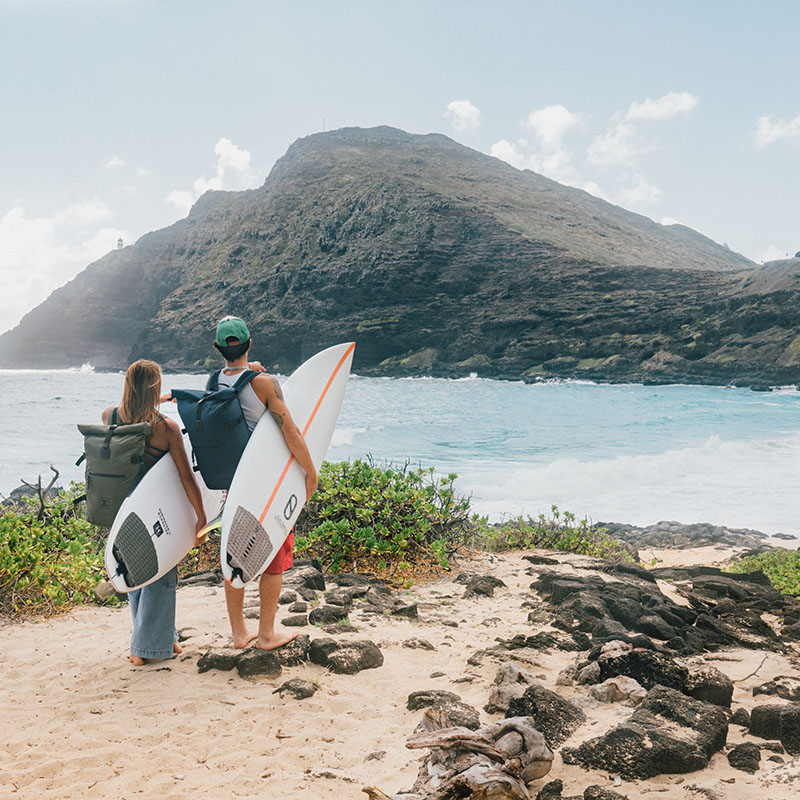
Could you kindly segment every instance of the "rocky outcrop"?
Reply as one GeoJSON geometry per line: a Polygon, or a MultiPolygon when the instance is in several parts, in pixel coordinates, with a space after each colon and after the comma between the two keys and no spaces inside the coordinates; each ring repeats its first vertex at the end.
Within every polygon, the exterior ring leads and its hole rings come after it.
{"type": "Polygon", "coordinates": [[[249,319],[254,352],[269,368],[288,372],[321,347],[344,340],[358,341],[353,369],[361,374],[454,376],[472,373],[503,378],[579,377],[617,381],[740,383],[744,385],[800,381],[800,260],[761,267],[683,226],[664,226],[526,170],[520,171],[438,135],[416,136],[389,128],[343,130],[313,135],[294,143],[260,188],[244,192],[209,192],[198,201],[187,218],[100,259],[25,317],[18,327],[0,337],[0,366],[74,367],[88,361],[100,368],[121,368],[137,357],[151,357],[169,368],[204,370],[216,357],[209,344],[214,319],[231,310],[249,319]]]}

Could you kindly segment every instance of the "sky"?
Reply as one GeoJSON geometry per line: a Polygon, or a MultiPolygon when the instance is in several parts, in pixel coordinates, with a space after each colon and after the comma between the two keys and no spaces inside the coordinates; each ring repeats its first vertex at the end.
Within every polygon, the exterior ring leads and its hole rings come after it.
{"type": "Polygon", "coordinates": [[[13,328],[28,311],[123,239],[126,245],[185,216],[194,201],[207,189],[236,190],[258,186],[294,140],[320,131],[349,126],[391,125],[415,133],[441,132],[470,147],[592,193],[665,224],[683,223],[758,262],[794,255],[800,248],[800,72],[796,64],[800,3],[790,0],[671,0],[491,0],[216,0],[0,0],[0,332],[13,328]]]}

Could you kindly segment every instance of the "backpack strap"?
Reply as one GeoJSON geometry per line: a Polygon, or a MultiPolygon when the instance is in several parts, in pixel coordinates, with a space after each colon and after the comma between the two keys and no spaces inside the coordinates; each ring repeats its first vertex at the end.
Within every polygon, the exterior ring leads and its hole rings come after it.
{"type": "Polygon", "coordinates": [[[258,375],[257,371],[246,369],[240,376],[232,388],[238,394],[244,388],[258,375]]]}
{"type": "Polygon", "coordinates": [[[219,376],[222,371],[221,369],[216,371],[210,375],[206,385],[206,391],[216,391],[218,388],[218,384],[219,376]]]}

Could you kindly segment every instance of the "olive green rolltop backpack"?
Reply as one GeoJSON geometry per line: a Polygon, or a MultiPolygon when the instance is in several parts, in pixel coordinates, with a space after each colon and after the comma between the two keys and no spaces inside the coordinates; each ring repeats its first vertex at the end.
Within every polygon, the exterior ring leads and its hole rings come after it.
{"type": "Polygon", "coordinates": [[[110,527],[122,503],[141,478],[145,470],[144,457],[146,440],[151,432],[150,423],[118,424],[117,408],[113,410],[110,425],[94,424],[81,424],[77,426],[84,439],[84,453],[75,464],[86,460],[85,477],[86,516],[89,521],[99,526],[110,527]]]}

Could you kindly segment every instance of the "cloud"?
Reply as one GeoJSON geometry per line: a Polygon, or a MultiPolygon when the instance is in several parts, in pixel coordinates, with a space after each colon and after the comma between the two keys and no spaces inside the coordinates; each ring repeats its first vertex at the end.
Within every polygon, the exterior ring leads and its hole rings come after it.
{"type": "Polygon", "coordinates": [[[642,175],[638,175],[634,184],[621,191],[620,195],[622,203],[629,206],[648,205],[654,204],[660,202],[662,194],[662,190],[656,186],[648,182],[642,175]]]}
{"type": "Polygon", "coordinates": [[[22,205],[16,205],[0,218],[0,280],[5,288],[0,298],[0,333],[16,325],[25,313],[46,299],[52,290],[70,280],[88,264],[115,248],[117,239],[126,236],[128,232],[107,225],[113,216],[111,209],[98,199],[76,203],[47,217],[29,217],[22,205]]]}
{"type": "Polygon", "coordinates": [[[209,179],[204,175],[194,180],[191,190],[181,189],[171,191],[165,198],[165,202],[171,205],[185,216],[195,201],[205,192],[211,190],[240,190],[253,188],[259,184],[259,178],[251,172],[251,155],[249,151],[240,148],[224,136],[217,143],[214,150],[217,157],[216,174],[209,179]]]}
{"type": "Polygon", "coordinates": [[[788,258],[791,254],[773,245],[769,245],[755,260],[760,263],[764,263],[776,260],[782,260],[788,258]]]}
{"type": "Polygon", "coordinates": [[[104,165],[104,169],[109,170],[119,168],[125,166],[127,162],[119,156],[112,155],[105,161],[104,165]]]}
{"type": "Polygon", "coordinates": [[[565,106],[559,104],[545,107],[529,113],[523,125],[533,131],[539,139],[542,146],[548,149],[558,149],[561,145],[562,139],[566,132],[573,128],[582,124],[584,116],[570,112],[565,106]]]}
{"type": "Polygon", "coordinates": [[[626,119],[641,119],[650,120],[671,118],[679,114],[686,114],[693,110],[697,105],[699,101],[697,97],[687,92],[677,92],[671,91],[660,98],[655,99],[648,98],[641,103],[632,103],[626,115],[626,119]]]}
{"type": "Polygon", "coordinates": [[[500,140],[491,146],[490,155],[504,161],[519,169],[524,169],[526,158],[519,149],[517,145],[507,140],[500,140]]]}
{"type": "Polygon", "coordinates": [[[477,129],[481,123],[481,114],[479,109],[468,100],[464,100],[454,100],[447,104],[444,114],[450,121],[455,131],[460,132],[477,129]]]}
{"type": "Polygon", "coordinates": [[[800,114],[793,119],[788,121],[782,120],[773,121],[770,116],[763,116],[758,119],[756,128],[755,137],[757,146],[761,148],[773,143],[781,139],[796,139],[800,138],[800,114]]]}
{"type": "Polygon", "coordinates": [[[632,164],[637,151],[633,144],[635,133],[634,127],[630,123],[622,122],[611,128],[603,135],[595,139],[588,148],[587,156],[590,163],[597,165],[626,164],[632,164]]]}

